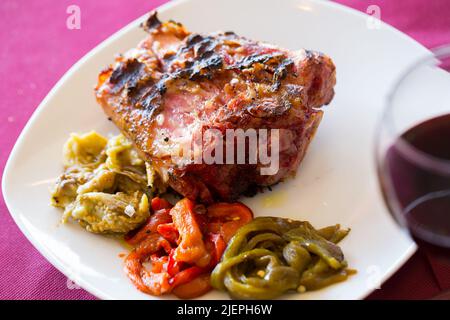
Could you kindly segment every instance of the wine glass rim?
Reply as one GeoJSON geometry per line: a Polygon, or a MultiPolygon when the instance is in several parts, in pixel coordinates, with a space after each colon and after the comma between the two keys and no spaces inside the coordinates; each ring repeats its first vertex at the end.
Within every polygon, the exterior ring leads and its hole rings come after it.
{"type": "MultiPolygon", "coordinates": [[[[392,109],[394,96],[396,92],[406,78],[420,66],[428,65],[439,60],[441,58],[450,58],[450,44],[445,45],[430,49],[429,54],[426,56],[419,59],[407,68],[395,83],[387,98],[387,108],[385,108],[382,118],[382,122],[386,122],[391,133],[394,133],[395,127],[392,116],[389,116],[392,109]]],[[[428,169],[450,174],[450,160],[439,158],[423,151],[417,148],[400,135],[396,141],[396,148],[411,160],[428,169]]]]}

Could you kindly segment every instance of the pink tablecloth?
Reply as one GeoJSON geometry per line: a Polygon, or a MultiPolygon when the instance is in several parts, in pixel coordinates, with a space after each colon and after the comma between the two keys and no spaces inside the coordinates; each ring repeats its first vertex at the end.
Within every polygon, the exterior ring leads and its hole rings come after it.
{"type": "MultiPolygon", "coordinates": [[[[0,19],[2,23],[0,30],[0,95],[2,99],[0,113],[0,171],[2,171],[11,149],[20,132],[34,110],[50,89],[69,67],[87,52],[118,29],[166,0],[79,0],[75,1],[69,0],[1,0],[0,5],[0,19]],[[81,30],[70,30],[66,27],[67,7],[75,3],[81,8],[81,30]]],[[[0,299],[94,299],[91,295],[82,289],[78,289],[44,259],[23,236],[11,219],[2,197],[0,197],[0,268],[2,272],[0,279],[0,299]]],[[[407,33],[428,47],[450,42],[450,2],[443,0],[424,1],[420,0],[399,1],[365,0],[340,0],[338,1],[363,11],[370,5],[378,5],[381,10],[381,19],[407,33]]],[[[436,271],[423,252],[419,252],[390,280],[382,288],[372,295],[373,298],[426,298],[438,292],[443,286],[435,276],[436,271]]]]}

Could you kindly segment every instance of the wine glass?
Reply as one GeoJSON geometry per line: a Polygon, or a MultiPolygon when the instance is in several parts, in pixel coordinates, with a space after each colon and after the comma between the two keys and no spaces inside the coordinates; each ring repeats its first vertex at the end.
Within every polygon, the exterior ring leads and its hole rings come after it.
{"type": "Polygon", "coordinates": [[[439,247],[448,254],[450,246],[450,45],[432,50],[432,54],[417,62],[407,70],[395,85],[389,96],[377,133],[376,150],[376,158],[379,179],[385,202],[390,212],[397,222],[411,234],[419,245],[423,242],[439,247]]]}

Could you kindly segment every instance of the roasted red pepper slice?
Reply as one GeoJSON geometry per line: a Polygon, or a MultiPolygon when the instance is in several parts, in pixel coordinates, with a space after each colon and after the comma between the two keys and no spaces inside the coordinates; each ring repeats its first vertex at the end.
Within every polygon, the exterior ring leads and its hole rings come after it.
{"type": "Polygon", "coordinates": [[[241,203],[217,203],[208,207],[206,214],[199,214],[194,209],[195,203],[186,198],[178,202],[173,208],[166,200],[159,198],[153,198],[151,203],[153,214],[146,224],[136,232],[127,234],[126,239],[129,244],[138,246],[127,256],[125,268],[130,278],[141,291],[155,295],[159,295],[171,292],[181,298],[187,299],[196,297],[208,292],[211,288],[209,281],[209,273],[221,259],[227,243],[239,228],[249,222],[253,217],[251,210],[241,203]],[[142,264],[150,260],[152,264],[150,272],[142,264]]]}
{"type": "Polygon", "coordinates": [[[152,269],[151,270],[152,273],[160,273],[165,272],[165,267],[169,260],[167,256],[161,256],[157,254],[154,254],[150,256],[151,266],[152,269]]]}
{"type": "Polygon", "coordinates": [[[168,274],[172,277],[174,276],[181,271],[181,269],[185,264],[182,262],[176,261],[174,258],[174,250],[172,250],[169,255],[168,260],[167,270],[168,274]]]}
{"type": "Polygon", "coordinates": [[[149,219],[147,223],[143,226],[136,232],[131,232],[125,235],[124,240],[129,244],[134,246],[141,242],[151,234],[156,233],[159,225],[172,222],[172,218],[170,214],[170,209],[160,209],[153,214],[149,219]]]}
{"type": "MultiPolygon", "coordinates": [[[[143,264],[145,262],[155,254],[162,250],[170,252],[171,248],[170,244],[161,236],[155,233],[150,235],[143,241],[129,254],[125,260],[125,272],[133,283],[140,291],[154,295],[160,295],[171,290],[168,280],[169,276],[164,272],[159,273],[147,271],[143,264]]],[[[159,268],[155,265],[155,269],[159,268]]]]}
{"type": "Polygon", "coordinates": [[[181,271],[169,280],[169,284],[174,288],[175,288],[180,285],[187,283],[202,274],[209,271],[209,269],[207,268],[202,268],[197,266],[193,266],[181,271]]]}
{"type": "Polygon", "coordinates": [[[207,208],[207,214],[211,221],[208,228],[209,232],[217,233],[219,232],[222,236],[223,240],[227,243],[234,235],[239,228],[249,222],[253,219],[253,214],[251,210],[246,206],[241,203],[237,202],[235,203],[217,203],[212,205],[207,208]]]}
{"type": "Polygon", "coordinates": [[[175,295],[181,299],[191,299],[205,294],[211,290],[212,288],[210,284],[210,274],[203,274],[184,284],[178,286],[172,290],[175,295]]]}
{"type": "Polygon", "coordinates": [[[179,240],[179,234],[177,229],[176,228],[173,223],[165,223],[163,224],[159,224],[157,228],[157,232],[170,242],[173,244],[177,244],[178,238],[179,240]]]}
{"type": "Polygon", "coordinates": [[[153,197],[151,201],[151,207],[153,211],[154,212],[163,209],[170,209],[172,206],[168,201],[162,198],[157,197],[153,197]]]}
{"type": "Polygon", "coordinates": [[[174,257],[177,261],[181,261],[202,267],[209,265],[210,259],[210,255],[205,246],[203,239],[203,233],[198,224],[196,217],[197,215],[193,212],[194,202],[186,198],[184,198],[177,203],[170,211],[174,224],[178,231],[180,236],[180,241],[174,252],[174,257]]]}
{"type": "Polygon", "coordinates": [[[222,255],[226,248],[226,244],[224,240],[220,234],[214,233],[209,233],[206,238],[208,251],[209,250],[211,253],[211,268],[214,268],[216,265],[220,260],[222,256],[222,255]]]}

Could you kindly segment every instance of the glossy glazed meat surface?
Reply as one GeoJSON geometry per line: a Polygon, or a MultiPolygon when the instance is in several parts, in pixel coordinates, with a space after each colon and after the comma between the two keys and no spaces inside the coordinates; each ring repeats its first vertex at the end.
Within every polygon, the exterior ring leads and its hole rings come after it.
{"type": "MultiPolygon", "coordinates": [[[[96,91],[97,99],[107,115],[136,146],[141,154],[155,169],[163,181],[167,182],[174,190],[191,199],[206,202],[217,200],[231,201],[243,194],[252,194],[261,187],[274,184],[295,173],[322,118],[320,107],[329,103],[333,99],[335,80],[335,67],[330,58],[323,54],[306,50],[290,51],[268,44],[243,38],[231,32],[208,34],[189,33],[181,24],[172,21],[161,23],[153,12],[143,26],[149,35],[137,47],[117,57],[115,63],[100,73],[96,91]],[[185,147],[192,144],[193,138],[211,128],[216,129],[224,135],[227,129],[279,129],[279,169],[274,175],[261,175],[262,163],[226,164],[216,164],[196,163],[192,158],[186,158],[185,147]],[[175,161],[182,155],[183,161],[175,161]]],[[[215,141],[202,141],[203,151],[215,141]]]]}

